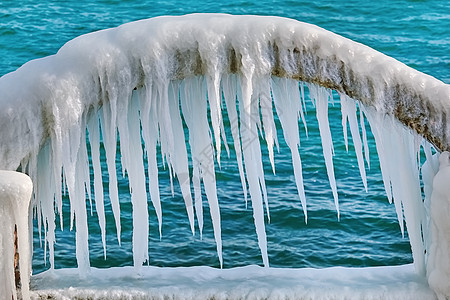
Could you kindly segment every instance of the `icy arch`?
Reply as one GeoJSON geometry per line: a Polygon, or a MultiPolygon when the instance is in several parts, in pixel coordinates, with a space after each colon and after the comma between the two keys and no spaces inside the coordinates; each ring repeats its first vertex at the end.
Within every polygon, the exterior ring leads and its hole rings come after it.
{"type": "MultiPolygon", "coordinates": [[[[55,223],[55,212],[62,213],[61,181],[65,183],[70,197],[72,221],[76,222],[76,253],[79,270],[84,274],[89,268],[85,191],[91,196],[88,159],[85,140],[87,128],[92,151],[94,192],[100,225],[104,237],[103,195],[98,150],[101,134],[105,147],[110,180],[109,191],[120,242],[120,212],[118,201],[115,164],[117,131],[121,141],[122,165],[129,178],[133,209],[133,250],[134,264],[137,270],[148,257],[147,240],[148,232],[136,228],[148,228],[147,199],[143,153],[145,149],[149,161],[150,198],[161,221],[155,150],[158,143],[171,172],[180,184],[193,233],[195,214],[202,224],[202,209],[197,203],[200,187],[203,182],[211,210],[219,260],[221,261],[220,215],[215,185],[214,158],[220,164],[223,128],[222,112],[225,108],[232,121],[231,127],[244,194],[249,191],[253,205],[256,230],[264,264],[268,265],[263,210],[267,197],[261,165],[258,129],[263,129],[273,163],[273,146],[277,143],[273,118],[274,107],[280,119],[285,139],[291,150],[299,197],[306,212],[299,148],[298,119],[302,111],[298,81],[306,82],[315,101],[330,183],[338,206],[332,162],[332,150],[327,122],[327,107],[331,88],[341,94],[344,122],[356,133],[356,105],[349,97],[360,102],[372,124],[385,169],[383,173],[388,196],[394,193],[399,220],[403,218],[402,205],[409,232],[416,266],[420,273],[425,273],[424,242],[422,238],[424,219],[417,163],[414,159],[416,141],[405,128],[392,121],[391,116],[428,140],[439,150],[450,149],[448,121],[450,98],[449,86],[376,51],[315,26],[284,18],[198,14],[179,17],[160,17],[131,23],[78,37],[64,45],[56,55],[32,61],[0,79],[0,123],[1,127],[0,168],[12,170],[20,168],[31,176],[35,185],[34,208],[44,229],[52,266],[55,223]],[[389,159],[400,160],[406,173],[398,178],[389,176],[389,159]],[[190,175],[181,116],[188,126],[193,169],[190,175]],[[405,155],[387,155],[397,152],[397,145],[405,155]],[[146,149],[141,147],[141,127],[146,149]],[[208,111],[213,134],[209,135],[208,111]]],[[[360,166],[363,157],[359,151],[360,166]]]]}

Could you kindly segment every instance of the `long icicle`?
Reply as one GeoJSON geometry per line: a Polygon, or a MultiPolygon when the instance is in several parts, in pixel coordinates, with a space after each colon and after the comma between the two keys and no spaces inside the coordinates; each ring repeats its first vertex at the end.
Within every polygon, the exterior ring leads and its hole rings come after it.
{"type": "Polygon", "coordinates": [[[207,118],[207,112],[206,93],[204,93],[204,79],[201,77],[190,78],[185,80],[185,84],[181,86],[182,90],[180,94],[184,96],[181,100],[182,112],[189,131],[189,139],[192,152],[192,159],[194,164],[198,164],[200,172],[200,176],[203,182],[210,210],[219,261],[221,267],[223,266],[222,249],[221,228],[220,213],[217,195],[213,155],[214,151],[209,133],[209,128],[207,118]]]}
{"type": "Polygon", "coordinates": [[[172,82],[169,85],[169,92],[168,94],[170,115],[172,119],[172,124],[174,147],[174,151],[171,156],[171,160],[180,185],[186,208],[191,229],[193,236],[195,233],[193,204],[190,187],[190,179],[189,175],[187,151],[185,142],[185,138],[182,123],[179,106],[179,82],[172,82]]]}
{"type": "Polygon", "coordinates": [[[148,165],[149,189],[150,197],[157,216],[160,239],[162,236],[162,213],[159,188],[159,182],[157,165],[156,150],[158,137],[157,124],[156,102],[152,96],[154,95],[152,82],[150,80],[144,88],[140,90],[139,101],[140,99],[140,115],[142,126],[142,134],[147,154],[148,165]]]}
{"type": "Polygon", "coordinates": [[[99,117],[96,111],[91,117],[87,124],[89,134],[89,138],[91,150],[91,156],[94,175],[94,184],[95,204],[97,215],[98,216],[104,255],[104,259],[106,259],[106,225],[104,204],[103,189],[103,183],[101,170],[100,157],[100,130],[99,117]]]}
{"type": "Polygon", "coordinates": [[[252,73],[241,76],[240,81],[241,89],[241,93],[238,93],[240,120],[240,130],[243,154],[244,162],[251,199],[252,204],[254,221],[258,240],[258,244],[260,249],[264,266],[268,268],[269,264],[267,249],[267,239],[265,230],[264,219],[263,201],[259,179],[258,169],[259,169],[257,159],[258,155],[254,151],[261,151],[254,146],[259,146],[259,140],[257,144],[256,141],[259,138],[255,122],[252,117],[252,96],[253,92],[252,83],[252,73]]]}
{"type": "Polygon", "coordinates": [[[316,114],[319,125],[319,129],[321,138],[324,157],[328,176],[333,195],[338,218],[340,218],[339,206],[337,190],[334,172],[333,162],[332,158],[333,154],[333,147],[331,134],[329,125],[328,116],[328,100],[331,95],[325,88],[314,85],[310,84],[312,85],[308,85],[310,93],[311,98],[315,100],[316,108],[316,114]]]}
{"type": "MultiPolygon", "coordinates": [[[[346,112],[343,114],[343,124],[344,122],[344,115],[348,121],[355,151],[357,158],[358,165],[361,177],[364,187],[367,193],[367,184],[366,173],[364,164],[363,149],[363,144],[362,144],[358,126],[357,117],[357,111],[356,102],[352,100],[345,95],[340,93],[341,103],[341,110],[346,112]]],[[[367,144],[367,140],[365,143],[367,144]]]]}
{"type": "Polygon", "coordinates": [[[122,117],[118,123],[119,134],[121,139],[121,147],[123,170],[127,172],[129,179],[132,206],[133,226],[133,234],[132,238],[133,250],[133,263],[138,273],[143,263],[149,259],[148,252],[148,213],[146,188],[142,146],[140,130],[139,103],[138,94],[134,91],[128,100],[121,103],[128,104],[121,108],[127,117],[122,117]]]}
{"type": "MultiPolygon", "coordinates": [[[[298,195],[301,201],[305,218],[305,222],[307,223],[307,208],[306,199],[303,182],[303,178],[301,161],[298,149],[300,145],[298,122],[299,110],[301,110],[301,105],[300,98],[295,96],[292,92],[292,87],[287,86],[292,84],[288,80],[290,79],[273,78],[272,83],[272,89],[276,110],[282,126],[284,137],[291,151],[292,162],[295,176],[298,195]]],[[[295,85],[299,85],[296,81],[295,85]]]]}
{"type": "Polygon", "coordinates": [[[118,188],[116,164],[117,133],[116,123],[112,121],[113,117],[112,108],[109,107],[114,104],[103,106],[103,107],[100,111],[100,119],[105,152],[106,156],[106,160],[109,178],[109,196],[114,217],[115,221],[116,228],[117,238],[119,245],[121,244],[121,232],[120,211],[120,207],[118,193],[118,188]]]}
{"type": "Polygon", "coordinates": [[[230,122],[231,130],[238,167],[240,178],[244,196],[246,206],[247,208],[247,186],[244,171],[242,159],[242,153],[240,140],[239,135],[239,121],[236,107],[237,87],[237,78],[235,74],[231,74],[223,76],[222,81],[222,88],[227,108],[228,118],[230,122]]]}

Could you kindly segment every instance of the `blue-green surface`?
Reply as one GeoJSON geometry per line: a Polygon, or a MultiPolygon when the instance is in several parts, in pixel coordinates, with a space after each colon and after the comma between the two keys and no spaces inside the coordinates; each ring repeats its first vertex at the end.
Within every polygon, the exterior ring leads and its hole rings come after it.
{"type": "MultiPolygon", "coordinates": [[[[118,1],[33,1],[0,1],[0,76],[13,71],[29,60],[53,54],[67,41],[82,34],[119,25],[130,21],[162,15],[178,15],[195,12],[217,12],[239,14],[277,15],[315,24],[372,47],[440,80],[450,84],[450,5],[448,1],[266,1],[118,1]]],[[[334,161],[342,218],[338,222],[326,173],[314,108],[308,103],[308,139],[301,125],[300,136],[305,187],[308,204],[308,222],[306,226],[297,193],[289,153],[282,137],[281,127],[277,124],[281,152],[275,154],[276,175],[272,174],[264,141],[262,148],[271,215],[271,223],[266,225],[270,265],[281,267],[304,267],[397,265],[412,262],[408,237],[402,238],[395,214],[394,204],[389,204],[385,196],[374,143],[370,133],[371,167],[368,173],[369,193],[365,192],[361,181],[353,148],[346,154],[344,145],[339,103],[330,108],[330,121],[336,155],[334,161]]],[[[149,252],[151,265],[164,266],[219,265],[207,203],[204,198],[205,223],[202,241],[197,234],[192,238],[180,190],[175,182],[175,197],[171,196],[168,171],[160,167],[160,185],[163,214],[163,236],[160,241],[155,213],[149,201],[150,223],[149,252]]],[[[221,170],[217,168],[217,186],[221,211],[224,260],[224,268],[250,264],[262,264],[254,227],[251,206],[245,207],[234,155],[227,159],[224,151],[221,170]]],[[[95,208],[89,220],[91,265],[99,267],[131,265],[131,206],[127,181],[119,182],[122,216],[122,247],[117,246],[114,221],[109,200],[105,199],[107,214],[107,259],[103,260],[103,252],[95,208]]],[[[69,203],[65,201],[64,230],[56,232],[55,263],[57,268],[76,266],[73,231],[69,231],[69,203]]],[[[35,228],[33,267],[35,273],[45,270],[43,251],[39,243],[39,237],[35,228]]],[[[232,141],[228,126],[228,141],[232,141]]]]}

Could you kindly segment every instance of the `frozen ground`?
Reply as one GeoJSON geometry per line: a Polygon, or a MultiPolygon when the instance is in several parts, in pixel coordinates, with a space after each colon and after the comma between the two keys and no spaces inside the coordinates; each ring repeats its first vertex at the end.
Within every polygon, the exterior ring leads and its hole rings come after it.
{"type": "Polygon", "coordinates": [[[421,299],[436,299],[434,294],[429,288],[425,278],[416,274],[413,265],[363,268],[351,268],[335,267],[323,269],[293,269],[265,268],[254,265],[230,269],[217,269],[205,266],[197,267],[164,268],[154,267],[143,267],[140,276],[135,275],[134,267],[126,267],[106,269],[91,268],[90,273],[81,280],[76,269],[60,269],[46,272],[33,276],[31,282],[31,299],[421,299]]]}

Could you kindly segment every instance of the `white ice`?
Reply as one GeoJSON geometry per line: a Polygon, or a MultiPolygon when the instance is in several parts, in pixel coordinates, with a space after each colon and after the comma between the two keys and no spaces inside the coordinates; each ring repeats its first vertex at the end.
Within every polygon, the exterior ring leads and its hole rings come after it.
{"type": "Polygon", "coordinates": [[[332,98],[331,91],[319,86],[313,85],[308,85],[311,97],[314,101],[316,108],[316,116],[319,124],[319,128],[322,144],[323,153],[326,165],[327,173],[332,191],[338,219],[340,217],[338,197],[336,182],[334,172],[333,159],[334,151],[331,133],[329,125],[328,114],[328,104],[329,98],[332,98]]]}
{"type": "Polygon", "coordinates": [[[40,288],[32,291],[32,299],[41,299],[50,296],[63,299],[85,298],[96,299],[104,298],[113,299],[235,299],[405,299],[418,300],[435,299],[434,293],[428,286],[425,278],[416,274],[412,265],[366,268],[349,268],[337,267],[321,269],[311,269],[267,268],[252,265],[248,266],[222,270],[204,266],[171,268],[143,267],[142,276],[136,277],[133,269],[128,267],[105,269],[92,268],[88,280],[80,280],[74,269],[60,269],[53,273],[45,272],[32,277],[32,284],[40,288]]]}
{"type": "Polygon", "coordinates": [[[25,174],[12,171],[0,171],[0,272],[1,276],[0,285],[1,296],[5,299],[17,299],[17,292],[15,286],[14,264],[15,246],[14,232],[16,227],[17,233],[17,251],[19,255],[19,268],[21,276],[21,290],[19,296],[24,299],[29,299],[29,283],[31,271],[31,262],[29,253],[30,249],[30,245],[28,229],[28,215],[33,188],[32,180],[25,174]]]}
{"type": "MultiPolygon", "coordinates": [[[[429,225],[431,236],[429,237],[427,271],[428,281],[431,287],[437,294],[440,299],[447,299],[450,294],[450,282],[448,279],[450,275],[450,223],[449,219],[450,209],[450,190],[449,186],[450,178],[450,156],[449,152],[445,151],[439,155],[439,170],[430,170],[431,175],[437,171],[436,175],[433,176],[432,185],[432,191],[427,200],[430,202],[429,207],[431,216],[429,225]]],[[[432,160],[429,164],[433,164],[432,160]]]]}
{"type": "MultiPolygon", "coordinates": [[[[129,23],[122,26],[85,35],[68,42],[55,55],[29,62],[17,70],[0,78],[0,168],[27,172],[35,184],[33,208],[37,213],[39,232],[44,231],[44,247],[49,250],[50,265],[53,269],[56,220],[58,214],[62,228],[62,190],[67,191],[70,199],[70,228],[76,227],[76,255],[80,276],[88,278],[90,270],[86,199],[94,199],[105,253],[105,228],[99,146],[103,142],[109,179],[109,199],[115,220],[117,239],[121,243],[120,205],[117,184],[117,145],[120,140],[120,162],[123,176],[128,177],[133,209],[133,266],[141,272],[143,262],[148,261],[148,196],[155,208],[161,237],[162,215],[157,166],[160,159],[172,180],[177,179],[181,189],[191,230],[195,234],[195,216],[202,236],[203,220],[202,185],[209,205],[220,266],[227,265],[222,256],[221,220],[215,177],[216,165],[220,168],[221,144],[228,148],[222,117],[224,109],[223,98],[231,125],[231,130],[245,201],[250,194],[257,237],[263,265],[269,266],[265,224],[270,218],[270,191],[266,188],[262,160],[261,143],[267,144],[272,171],[276,172],[274,146],[278,146],[275,110],[281,123],[284,137],[291,151],[298,194],[307,217],[307,208],[300,156],[299,119],[307,126],[304,116],[304,81],[315,103],[327,173],[339,218],[338,190],[333,167],[333,144],[328,119],[328,103],[332,96],[330,86],[343,95],[343,117],[345,126],[348,118],[363,183],[367,190],[363,154],[369,167],[367,138],[364,119],[365,114],[374,135],[387,197],[394,202],[402,234],[406,222],[416,270],[424,276],[427,260],[425,249],[440,259],[449,253],[436,237],[428,241],[426,227],[435,233],[446,229],[447,224],[434,214],[433,203],[429,204],[431,219],[427,218],[421,195],[417,147],[419,138],[411,133],[411,128],[442,149],[449,146],[450,87],[370,48],[309,24],[278,17],[233,16],[218,14],[196,14],[180,17],[161,17],[129,23]],[[362,143],[354,103],[350,96],[359,103],[362,143]],[[90,187],[89,162],[93,164],[94,198],[90,187]],[[91,159],[87,155],[86,128],[92,152],[91,159]],[[148,170],[144,170],[144,152],[147,158],[148,170]],[[188,138],[184,134],[183,123],[188,127],[188,138]],[[189,142],[191,154],[187,153],[186,138],[189,142]],[[149,179],[148,194],[145,180],[147,175],[149,179]]],[[[426,173],[428,199],[446,201],[439,183],[434,193],[430,187],[434,171],[426,173]]],[[[447,296],[448,292],[431,274],[430,281],[447,296]]],[[[440,268],[435,264],[428,264],[428,275],[440,268]]]]}
{"type": "MultiPolygon", "coordinates": [[[[365,190],[367,191],[367,183],[366,174],[363,157],[363,148],[360,135],[359,130],[357,119],[357,111],[356,102],[345,95],[340,93],[342,116],[342,120],[344,133],[344,137],[347,150],[348,152],[347,129],[347,121],[348,121],[355,151],[357,157],[358,165],[361,176],[365,190]]],[[[368,153],[367,139],[366,137],[365,130],[363,130],[364,142],[364,153],[368,153]]],[[[363,124],[362,113],[361,115],[361,124],[363,124]]],[[[366,127],[360,126],[364,129],[366,127]]],[[[367,155],[366,160],[368,161],[367,155]]]]}

